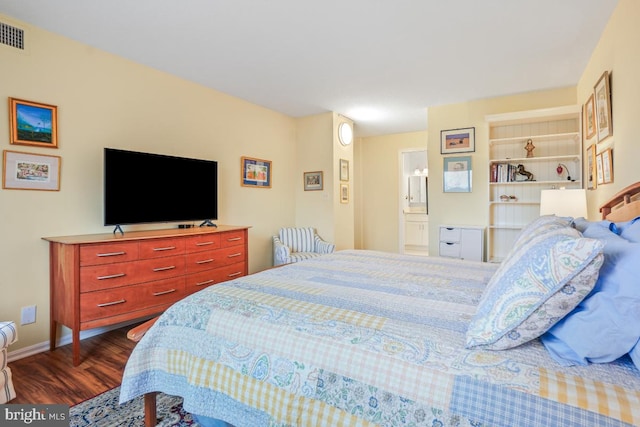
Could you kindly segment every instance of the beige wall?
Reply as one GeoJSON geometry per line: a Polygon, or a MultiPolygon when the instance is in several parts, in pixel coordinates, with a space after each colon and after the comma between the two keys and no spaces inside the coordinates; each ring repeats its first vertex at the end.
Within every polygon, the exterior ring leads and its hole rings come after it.
{"type": "MultiPolygon", "coordinates": [[[[640,29],[638,25],[640,18],[640,3],[636,0],[620,0],[620,1],[605,29],[599,42],[579,81],[577,88],[577,103],[584,103],[592,92],[594,86],[606,69],[611,75],[613,136],[597,144],[598,153],[605,148],[613,147],[614,183],[599,186],[596,190],[588,192],[589,218],[599,218],[598,207],[614,194],[629,184],[640,180],[640,169],[637,162],[640,157],[640,142],[638,136],[638,126],[640,114],[640,29]]],[[[585,143],[585,149],[596,142],[597,136],[585,143]]]]}
{"type": "MultiPolygon", "coordinates": [[[[399,178],[400,174],[399,165],[400,150],[418,148],[427,149],[427,131],[415,132],[357,139],[356,144],[357,162],[358,166],[357,217],[356,231],[358,238],[356,247],[360,248],[394,252],[398,252],[399,244],[399,215],[400,189],[399,178]]],[[[430,196],[430,209],[432,200],[430,196]]],[[[429,173],[431,177],[431,168],[429,173]]]]}
{"type": "MultiPolygon", "coordinates": [[[[48,245],[40,237],[107,232],[113,228],[102,226],[102,163],[103,147],[112,147],[217,160],[219,164],[219,224],[249,225],[249,269],[253,272],[272,265],[271,235],[284,224],[296,224],[296,207],[294,195],[302,185],[301,169],[318,170],[331,161],[331,152],[316,164],[309,159],[299,168],[293,166],[297,160],[296,120],[286,116],[52,34],[2,16],[3,21],[25,28],[28,48],[25,53],[5,46],[0,47],[0,118],[1,149],[62,156],[60,192],[0,190],[0,261],[0,320],[10,319],[19,323],[21,306],[37,304],[37,323],[18,327],[20,340],[11,351],[48,341],[49,294],[48,245]],[[7,97],[13,97],[56,105],[58,109],[59,149],[9,145],[7,97]],[[273,164],[272,189],[240,187],[240,156],[248,156],[271,160],[273,164]]],[[[329,120],[327,131],[330,145],[332,124],[329,120]]]]}

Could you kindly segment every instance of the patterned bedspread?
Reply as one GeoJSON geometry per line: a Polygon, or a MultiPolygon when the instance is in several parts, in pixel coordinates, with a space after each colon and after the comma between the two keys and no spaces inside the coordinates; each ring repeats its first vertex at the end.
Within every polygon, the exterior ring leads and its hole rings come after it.
{"type": "Polygon", "coordinates": [[[224,420],[238,427],[279,426],[598,426],[640,425],[640,374],[629,359],[620,359],[614,363],[567,368],[560,367],[550,358],[538,340],[507,351],[465,350],[465,332],[484,287],[497,265],[435,257],[419,257],[368,251],[342,251],[329,255],[251,275],[205,289],[182,300],[167,310],[133,350],[123,377],[120,400],[124,402],[153,390],[183,397],[186,411],[224,420]]]}

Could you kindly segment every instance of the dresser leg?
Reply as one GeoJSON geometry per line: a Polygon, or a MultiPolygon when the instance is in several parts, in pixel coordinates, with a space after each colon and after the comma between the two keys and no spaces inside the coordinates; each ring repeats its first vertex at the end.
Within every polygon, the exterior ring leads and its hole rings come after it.
{"type": "Polygon", "coordinates": [[[77,367],[80,363],[80,345],[79,330],[75,329],[72,332],[72,345],[73,361],[73,365],[77,367]]]}
{"type": "Polygon", "coordinates": [[[57,337],[56,338],[57,332],[57,322],[55,322],[52,317],[50,320],[50,351],[54,351],[56,347],[56,343],[57,337]]]}

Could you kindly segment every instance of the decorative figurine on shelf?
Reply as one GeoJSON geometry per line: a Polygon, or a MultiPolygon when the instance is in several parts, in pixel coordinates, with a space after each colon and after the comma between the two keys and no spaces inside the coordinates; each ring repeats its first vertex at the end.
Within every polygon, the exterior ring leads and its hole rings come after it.
{"type": "Polygon", "coordinates": [[[536,148],[533,143],[531,139],[528,139],[527,142],[526,146],[524,147],[527,152],[526,157],[529,158],[534,157],[533,152],[534,149],[536,148]]]}
{"type": "Polygon", "coordinates": [[[522,175],[526,177],[526,181],[534,181],[533,174],[530,172],[526,171],[523,164],[518,164],[517,167],[517,174],[522,175]]]}

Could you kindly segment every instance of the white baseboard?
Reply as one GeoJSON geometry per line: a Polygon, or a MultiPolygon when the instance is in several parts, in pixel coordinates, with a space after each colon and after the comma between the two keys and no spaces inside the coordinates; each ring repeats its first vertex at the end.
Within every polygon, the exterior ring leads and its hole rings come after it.
{"type": "MultiPolygon", "coordinates": [[[[26,347],[13,351],[7,353],[8,358],[7,361],[12,362],[27,357],[43,352],[49,351],[50,347],[50,341],[49,340],[26,347]]],[[[98,328],[80,332],[80,341],[89,338],[126,326],[144,321],[146,319],[137,319],[132,321],[124,322],[106,327],[98,328]]],[[[67,345],[72,343],[72,337],[71,332],[58,338],[56,345],[56,347],[67,345]]]]}

